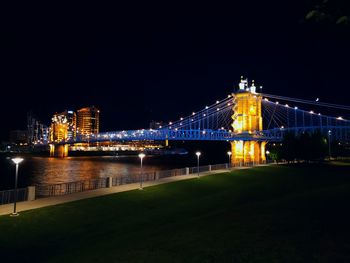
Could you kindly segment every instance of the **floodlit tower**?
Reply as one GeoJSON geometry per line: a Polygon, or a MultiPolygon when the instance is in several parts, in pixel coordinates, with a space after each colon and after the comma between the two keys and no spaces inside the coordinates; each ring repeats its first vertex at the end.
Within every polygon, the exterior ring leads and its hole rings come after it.
{"type": "Polygon", "coordinates": [[[77,129],[79,133],[79,134],[86,135],[96,134],[99,133],[99,124],[100,110],[93,106],[91,107],[87,107],[77,110],[77,129]]]}
{"type": "Polygon", "coordinates": [[[241,135],[246,139],[244,140],[236,140],[231,142],[232,154],[232,163],[242,163],[251,162],[260,163],[265,161],[265,148],[266,142],[259,142],[255,140],[246,140],[249,136],[253,136],[256,131],[260,131],[263,129],[262,120],[262,103],[261,105],[262,96],[256,93],[256,88],[253,81],[251,86],[248,88],[248,81],[242,77],[239,85],[239,89],[233,97],[235,101],[233,109],[234,113],[232,116],[233,121],[232,125],[234,134],[241,135]]]}

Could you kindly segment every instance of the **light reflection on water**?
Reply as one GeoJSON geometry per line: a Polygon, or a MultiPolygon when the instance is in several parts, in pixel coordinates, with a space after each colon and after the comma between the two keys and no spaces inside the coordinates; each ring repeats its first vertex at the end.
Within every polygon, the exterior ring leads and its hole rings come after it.
{"type": "MultiPolygon", "coordinates": [[[[36,184],[52,184],[83,180],[87,180],[122,175],[135,174],[140,172],[140,164],[120,162],[116,157],[99,157],[95,158],[91,157],[70,157],[62,159],[52,158],[40,158],[36,157],[32,160],[34,164],[32,174],[33,181],[32,179],[31,183],[36,184]]],[[[158,166],[150,165],[144,165],[143,168],[144,172],[153,172],[160,169],[159,164],[158,166]]]]}
{"type": "MultiPolygon", "coordinates": [[[[30,185],[51,184],[55,184],[74,181],[87,180],[112,176],[135,174],[140,173],[140,159],[136,156],[107,156],[103,157],[100,156],[96,157],[75,157],[59,158],[37,157],[25,157],[25,159],[20,165],[19,169],[18,186],[23,187],[30,185]]],[[[166,159],[161,159],[157,157],[148,156],[144,160],[144,164],[143,168],[144,172],[153,172],[159,170],[170,169],[180,167],[184,167],[185,162],[183,158],[173,157],[166,159]]],[[[9,158],[4,157],[0,159],[0,190],[9,189],[13,188],[14,182],[15,167],[9,158]]]]}

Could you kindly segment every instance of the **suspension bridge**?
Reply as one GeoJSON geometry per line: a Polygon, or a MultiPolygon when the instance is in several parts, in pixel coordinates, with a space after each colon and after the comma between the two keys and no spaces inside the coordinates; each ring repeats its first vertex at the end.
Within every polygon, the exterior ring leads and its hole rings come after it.
{"type": "Polygon", "coordinates": [[[292,98],[256,92],[257,88],[253,82],[249,85],[248,80],[242,78],[238,86],[238,90],[225,98],[183,117],[179,117],[177,121],[170,121],[166,125],[157,127],[157,129],[150,129],[115,131],[82,136],[78,136],[74,139],[50,143],[50,154],[58,156],[66,156],[68,152],[68,145],[80,143],[93,143],[123,141],[166,141],[173,140],[226,141],[231,143],[234,161],[244,160],[260,162],[265,160],[265,145],[269,142],[280,142],[286,134],[292,133],[296,135],[318,131],[325,135],[329,139],[345,142],[350,141],[350,121],[340,116],[325,115],[315,110],[306,109],[312,107],[319,109],[350,110],[350,106],[332,104],[323,102],[292,98]],[[298,105],[303,105],[303,108],[298,105]]]}

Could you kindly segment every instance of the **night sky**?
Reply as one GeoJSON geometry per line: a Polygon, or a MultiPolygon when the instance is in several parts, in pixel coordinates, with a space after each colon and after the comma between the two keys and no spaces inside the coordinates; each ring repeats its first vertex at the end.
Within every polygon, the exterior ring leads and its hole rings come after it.
{"type": "Polygon", "coordinates": [[[134,2],[132,6],[23,6],[8,10],[2,10],[0,51],[1,87],[0,109],[2,113],[0,139],[6,139],[10,129],[26,129],[26,113],[31,110],[48,124],[53,113],[95,104],[101,111],[101,131],[146,128],[151,120],[175,120],[227,96],[237,85],[241,75],[254,79],[257,85],[263,85],[263,91],[267,93],[314,100],[317,96],[322,101],[349,105],[347,93],[349,89],[350,33],[349,28],[332,25],[309,23],[304,19],[311,5],[294,3],[299,1],[282,1],[278,4],[268,5],[261,3],[266,1],[241,1],[244,3],[228,6],[194,5],[178,6],[175,1],[167,5],[140,5],[134,2]]]}

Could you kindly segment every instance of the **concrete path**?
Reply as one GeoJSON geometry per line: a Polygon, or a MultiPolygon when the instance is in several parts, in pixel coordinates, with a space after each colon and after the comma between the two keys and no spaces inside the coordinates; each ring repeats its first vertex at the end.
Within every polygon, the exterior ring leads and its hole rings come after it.
{"type": "MultiPolygon", "coordinates": [[[[74,193],[66,195],[42,198],[32,201],[18,202],[17,205],[17,212],[40,208],[74,201],[106,195],[138,189],[140,185],[139,183],[134,183],[130,184],[121,185],[109,188],[104,188],[82,192],[74,193]]],[[[143,187],[147,187],[161,184],[184,180],[196,178],[198,177],[197,174],[188,175],[176,176],[165,178],[155,181],[149,181],[143,182],[143,187]]],[[[0,205],[0,215],[5,215],[9,214],[13,212],[13,203],[11,204],[0,205]]],[[[207,172],[203,172],[199,174],[200,177],[215,174],[229,172],[225,169],[207,172]]],[[[244,169],[251,168],[249,167],[238,167],[230,170],[244,169]]]]}

